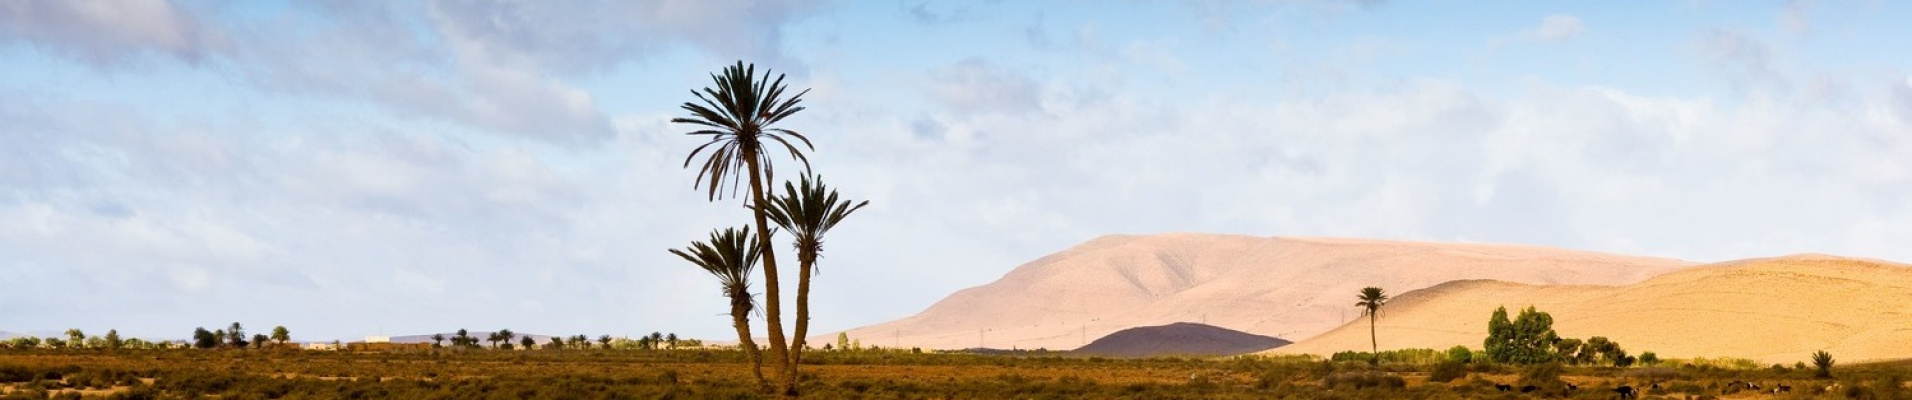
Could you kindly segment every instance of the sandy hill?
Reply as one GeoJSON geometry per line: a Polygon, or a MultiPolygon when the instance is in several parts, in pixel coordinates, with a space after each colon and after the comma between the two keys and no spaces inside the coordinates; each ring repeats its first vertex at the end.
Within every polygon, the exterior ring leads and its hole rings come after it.
{"type": "Polygon", "coordinates": [[[1078,354],[1120,357],[1188,356],[1224,356],[1258,352],[1289,344],[1287,340],[1254,334],[1208,325],[1192,323],[1175,323],[1167,325],[1140,327],[1121,330],[1098,339],[1073,352],[1078,354]]]}
{"type": "MultiPolygon", "coordinates": [[[[1381,348],[1448,348],[1458,344],[1480,349],[1493,308],[1506,305],[1512,314],[1529,304],[1549,313],[1562,337],[1607,336],[1632,353],[1652,350],[1664,357],[1743,357],[1774,364],[1807,361],[1810,353],[1823,348],[1842,361],[1912,357],[1912,286],[1912,266],[1882,261],[1811,255],[1712,264],[1662,275],[1636,284],[1617,286],[1546,286],[1490,281],[1457,281],[1402,295],[1383,311],[1376,327],[1381,348]]],[[[1367,321],[1359,321],[1272,352],[1326,354],[1344,350],[1366,350],[1369,346],[1367,321]]]]}
{"type": "MultiPolygon", "coordinates": [[[[1162,234],[1143,236],[1104,236],[1022,265],[993,283],[958,291],[919,314],[895,321],[853,329],[847,333],[866,342],[939,349],[987,348],[1058,349],[1076,348],[1119,329],[1193,321],[1291,340],[1311,337],[1359,316],[1352,305],[1361,286],[1377,286],[1399,293],[1460,279],[1490,279],[1535,284],[1627,284],[1693,264],[1678,260],[1623,256],[1528,246],[1402,242],[1346,239],[1276,238],[1210,234],[1162,234]]],[[[832,343],[836,332],[811,337],[811,343],[832,343]]]]}

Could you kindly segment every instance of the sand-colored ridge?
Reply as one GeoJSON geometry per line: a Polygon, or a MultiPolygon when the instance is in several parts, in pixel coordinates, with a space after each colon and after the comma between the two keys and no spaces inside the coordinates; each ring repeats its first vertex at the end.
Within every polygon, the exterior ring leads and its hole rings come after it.
{"type": "MultiPolygon", "coordinates": [[[[1532,284],[1628,284],[1695,264],[1679,260],[1606,254],[1531,246],[1410,242],[1329,238],[1296,238],[1190,233],[1103,236],[1024,264],[992,283],[960,290],[918,314],[900,320],[848,330],[850,336],[872,343],[930,349],[978,348],[1065,349],[1081,347],[1091,340],[1125,328],[1195,321],[1288,340],[1306,339],[1359,316],[1351,307],[1361,286],[1380,286],[1399,293],[1459,279],[1489,279],[1532,284]]],[[[836,331],[810,337],[812,343],[834,342],[836,331]]]]}
{"type": "MultiPolygon", "coordinates": [[[[1505,306],[1512,312],[1531,305],[1553,316],[1556,331],[1564,337],[1606,336],[1630,352],[1654,351],[1663,358],[1734,357],[1787,365],[1807,360],[1812,351],[1825,349],[1844,362],[1912,358],[1912,278],[1912,265],[1877,260],[1818,255],[1793,256],[1743,260],[1698,266],[1627,285],[1538,285],[1490,281],[1454,281],[1401,295],[1384,310],[1375,326],[1382,349],[1417,348],[1445,349],[1457,345],[1480,349],[1493,308],[1505,306]]],[[[1359,321],[1270,352],[1286,354],[1326,354],[1347,350],[1367,350],[1370,342],[1367,321],[1359,321]]]]}

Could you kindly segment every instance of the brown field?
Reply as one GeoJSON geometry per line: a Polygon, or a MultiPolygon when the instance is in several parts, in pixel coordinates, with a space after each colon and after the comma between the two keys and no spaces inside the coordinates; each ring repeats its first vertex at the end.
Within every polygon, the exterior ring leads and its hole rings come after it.
{"type": "MultiPolygon", "coordinates": [[[[1908,364],[1886,363],[1837,367],[1834,379],[1813,379],[1811,371],[1786,368],[1739,369],[1704,366],[1641,368],[1568,367],[1559,370],[1558,381],[1529,376],[1535,368],[1506,365],[1468,364],[1461,378],[1445,383],[1429,381],[1432,364],[1311,361],[1303,358],[1109,360],[1032,354],[1002,355],[814,352],[799,385],[806,397],[830,399],[1029,399],[1116,398],[1179,399],[1345,398],[1350,399],[1437,398],[1615,398],[1611,388],[1624,384],[1644,388],[1659,382],[1661,390],[1647,390],[1640,398],[1694,399],[1813,398],[1904,398],[1902,379],[1908,364]],[[1497,391],[1494,384],[1537,385],[1542,389],[1528,394],[1497,391]],[[1762,391],[1734,389],[1726,386],[1732,380],[1760,383],[1762,391]],[[1773,394],[1769,389],[1783,383],[1795,388],[1791,393],[1773,394]],[[1581,389],[1567,392],[1563,384],[1546,382],[1574,383],[1581,389]]],[[[410,398],[428,399],[513,398],[766,398],[753,383],[739,353],[715,351],[453,351],[402,353],[171,350],[107,351],[33,349],[0,351],[0,398],[251,399],[410,398]]]]}

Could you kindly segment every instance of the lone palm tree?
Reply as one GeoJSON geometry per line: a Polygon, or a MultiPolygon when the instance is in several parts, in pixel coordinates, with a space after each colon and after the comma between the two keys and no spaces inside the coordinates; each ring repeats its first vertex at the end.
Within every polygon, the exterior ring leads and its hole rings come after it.
{"type": "MultiPolygon", "coordinates": [[[[805,172],[809,170],[807,158],[791,138],[810,150],[815,148],[805,136],[797,132],[771,126],[805,109],[799,105],[807,89],[785,98],[784,75],[771,82],[768,71],[758,80],[754,66],[739,62],[726,68],[721,75],[711,74],[717,89],[706,88],[691,92],[703,103],[687,102],[680,107],[691,113],[691,117],[672,118],[672,122],[700,126],[686,135],[709,137],[709,141],[695,148],[685,160],[685,168],[701,155],[707,155],[700,167],[696,185],[706,185],[710,201],[721,199],[723,186],[728,183],[734,197],[739,183],[737,173],[747,173],[751,204],[765,204],[764,182],[774,180],[774,169],[765,145],[779,145],[794,159],[803,163],[805,172]]],[[[795,365],[788,362],[784,332],[781,319],[779,274],[773,251],[767,239],[770,235],[765,207],[750,207],[753,211],[763,267],[765,287],[765,314],[771,359],[778,360],[775,370],[780,373],[783,392],[791,393],[796,382],[795,365]]]]}
{"type": "Polygon", "coordinates": [[[508,329],[500,329],[497,333],[503,343],[507,345],[511,344],[513,339],[517,337],[515,333],[508,329]]]}
{"type": "Polygon", "coordinates": [[[804,175],[796,185],[785,181],[783,195],[771,198],[766,211],[770,220],[794,235],[794,243],[800,267],[795,324],[788,362],[793,371],[800,360],[805,344],[809,319],[808,297],[811,279],[818,258],[822,249],[823,237],[826,233],[852,213],[868,205],[868,200],[852,205],[850,200],[840,200],[838,193],[821,182],[821,176],[814,180],[808,175],[804,175]]]}
{"type": "Polygon", "coordinates": [[[1378,311],[1383,307],[1389,298],[1385,293],[1383,289],[1376,287],[1367,287],[1362,289],[1358,296],[1360,301],[1355,305],[1363,308],[1363,315],[1370,316],[1371,340],[1371,345],[1374,357],[1370,362],[1378,362],[1378,341],[1375,334],[1375,320],[1378,315],[1378,311]]]}
{"type": "Polygon", "coordinates": [[[739,339],[739,346],[753,364],[753,372],[761,386],[765,381],[762,371],[763,360],[750,334],[748,315],[754,308],[755,304],[749,291],[750,276],[755,268],[761,249],[757,239],[744,228],[729,228],[719,231],[713,231],[708,242],[694,242],[684,250],[673,249],[669,251],[708,272],[718,279],[723,293],[730,301],[730,315],[739,339]]]}

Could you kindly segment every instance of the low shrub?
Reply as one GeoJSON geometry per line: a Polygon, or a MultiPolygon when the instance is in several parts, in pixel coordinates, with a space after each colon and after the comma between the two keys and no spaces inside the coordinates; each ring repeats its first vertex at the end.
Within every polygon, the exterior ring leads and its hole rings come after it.
{"type": "Polygon", "coordinates": [[[1434,368],[1428,379],[1429,382],[1447,383],[1466,376],[1467,372],[1466,366],[1460,362],[1449,360],[1437,364],[1434,368]]]}

